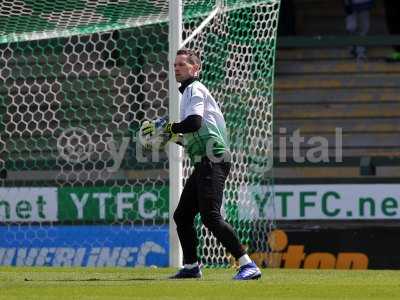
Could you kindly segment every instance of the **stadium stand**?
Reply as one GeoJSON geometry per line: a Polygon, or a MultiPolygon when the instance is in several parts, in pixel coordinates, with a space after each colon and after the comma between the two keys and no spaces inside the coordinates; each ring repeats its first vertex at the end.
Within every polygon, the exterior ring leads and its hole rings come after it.
{"type": "MultiPolygon", "coordinates": [[[[384,62],[390,51],[390,46],[377,46],[368,48],[367,61],[358,62],[349,54],[349,47],[332,48],[326,47],[322,48],[300,47],[286,49],[282,48],[277,51],[274,124],[275,174],[277,182],[321,181],[344,182],[382,181],[387,182],[398,180],[400,173],[400,65],[384,62]],[[293,151],[289,138],[297,128],[306,142],[301,144],[300,152],[304,155],[312,147],[306,143],[312,137],[323,137],[329,142],[329,161],[313,163],[309,161],[297,162],[292,159],[293,151]],[[335,128],[342,128],[342,162],[335,159],[335,128]],[[286,162],[279,158],[280,144],[278,139],[286,139],[286,162]]],[[[296,31],[302,36],[317,36],[321,34],[342,36],[346,34],[343,19],[344,13],[341,1],[325,1],[297,0],[296,5],[296,31]]],[[[373,12],[371,32],[376,35],[386,34],[382,3],[378,2],[373,12]]]]}

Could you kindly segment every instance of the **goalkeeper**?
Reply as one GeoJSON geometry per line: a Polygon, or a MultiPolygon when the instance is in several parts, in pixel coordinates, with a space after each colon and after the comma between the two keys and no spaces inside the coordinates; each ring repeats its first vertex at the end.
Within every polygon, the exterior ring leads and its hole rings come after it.
{"type": "MultiPolygon", "coordinates": [[[[229,148],[224,118],[218,105],[208,90],[198,79],[201,63],[199,58],[190,50],[183,49],[178,51],[174,64],[176,81],[182,84],[178,89],[182,94],[182,100],[180,106],[180,117],[182,121],[178,123],[170,123],[165,126],[164,132],[172,137],[183,133],[185,147],[194,166],[194,170],[185,185],[178,205],[174,215],[174,220],[177,226],[177,232],[182,246],[184,267],[176,274],[170,278],[176,279],[189,278],[198,278],[202,277],[196,250],[198,241],[194,225],[194,218],[199,212],[203,223],[232,255],[239,261],[240,268],[234,279],[239,280],[257,279],[261,277],[261,273],[259,269],[246,253],[230,225],[224,220],[220,213],[222,202],[224,185],[230,169],[231,164],[229,160],[229,148]]],[[[144,129],[143,134],[151,135],[155,134],[155,124],[150,124],[144,129]]]]}

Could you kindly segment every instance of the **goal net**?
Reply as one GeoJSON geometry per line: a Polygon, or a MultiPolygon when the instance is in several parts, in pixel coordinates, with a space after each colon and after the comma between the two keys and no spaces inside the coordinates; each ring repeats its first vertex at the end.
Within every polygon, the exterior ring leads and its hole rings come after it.
{"type": "MultiPolygon", "coordinates": [[[[166,151],[150,151],[142,148],[136,137],[140,125],[143,121],[165,116],[169,114],[168,62],[169,4],[167,0],[3,0],[0,4],[0,225],[0,265],[99,266],[113,266],[168,265],[169,201],[169,191],[175,187],[169,185],[170,163],[166,151]]],[[[201,81],[208,87],[221,107],[228,127],[233,165],[225,187],[223,215],[233,226],[250,253],[268,252],[266,238],[273,222],[272,179],[272,99],[275,50],[279,0],[183,0],[182,40],[187,40],[185,46],[196,51],[202,59],[201,81]]],[[[197,226],[200,242],[198,250],[204,264],[210,266],[230,265],[230,255],[197,220],[197,226]]],[[[183,183],[192,169],[186,155],[183,160],[183,183]]]]}

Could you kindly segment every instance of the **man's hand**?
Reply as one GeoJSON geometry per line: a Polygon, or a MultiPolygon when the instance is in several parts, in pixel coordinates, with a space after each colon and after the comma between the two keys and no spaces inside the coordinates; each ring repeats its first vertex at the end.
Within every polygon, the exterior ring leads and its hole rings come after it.
{"type": "Polygon", "coordinates": [[[154,142],[155,126],[154,122],[152,122],[147,120],[142,123],[142,124],[139,130],[138,137],[138,139],[141,145],[146,149],[150,150],[153,146],[154,142]]]}
{"type": "Polygon", "coordinates": [[[183,134],[172,134],[174,135],[170,138],[169,142],[172,142],[183,147],[184,145],[184,141],[183,134]]]}
{"type": "Polygon", "coordinates": [[[148,120],[144,121],[141,127],[141,131],[144,137],[145,136],[150,136],[150,137],[155,135],[156,131],[155,122],[153,121],[146,121],[148,120]]]}
{"type": "Polygon", "coordinates": [[[164,127],[164,131],[165,133],[173,135],[174,133],[172,131],[172,124],[174,123],[169,123],[164,127]]]}
{"type": "Polygon", "coordinates": [[[162,145],[162,147],[166,147],[165,146],[168,142],[172,142],[177,144],[183,146],[183,135],[181,134],[177,134],[172,131],[172,124],[174,123],[168,123],[168,125],[167,123],[163,129],[164,141],[164,142],[162,145]]]}
{"type": "Polygon", "coordinates": [[[183,134],[176,134],[172,132],[172,123],[168,123],[163,119],[159,119],[155,121],[144,121],[139,131],[139,140],[142,145],[147,149],[156,148],[160,148],[160,149],[164,148],[167,143],[171,141],[180,145],[183,145],[183,134]]]}

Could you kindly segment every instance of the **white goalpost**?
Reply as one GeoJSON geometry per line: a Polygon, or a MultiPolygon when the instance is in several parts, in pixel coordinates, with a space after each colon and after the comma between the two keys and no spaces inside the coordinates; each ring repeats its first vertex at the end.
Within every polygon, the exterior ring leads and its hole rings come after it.
{"type": "MultiPolygon", "coordinates": [[[[182,251],[177,234],[172,212],[176,209],[183,186],[183,174],[182,166],[183,152],[181,147],[173,143],[170,143],[169,148],[169,181],[170,185],[169,218],[169,241],[170,245],[169,252],[169,265],[172,267],[180,267],[182,263],[182,251]]],[[[180,116],[179,112],[180,96],[177,83],[174,79],[174,62],[177,51],[181,48],[182,42],[182,14],[183,10],[182,5],[182,0],[169,1],[169,17],[170,21],[169,32],[169,85],[169,116],[170,120],[179,120],[180,116]]]]}

